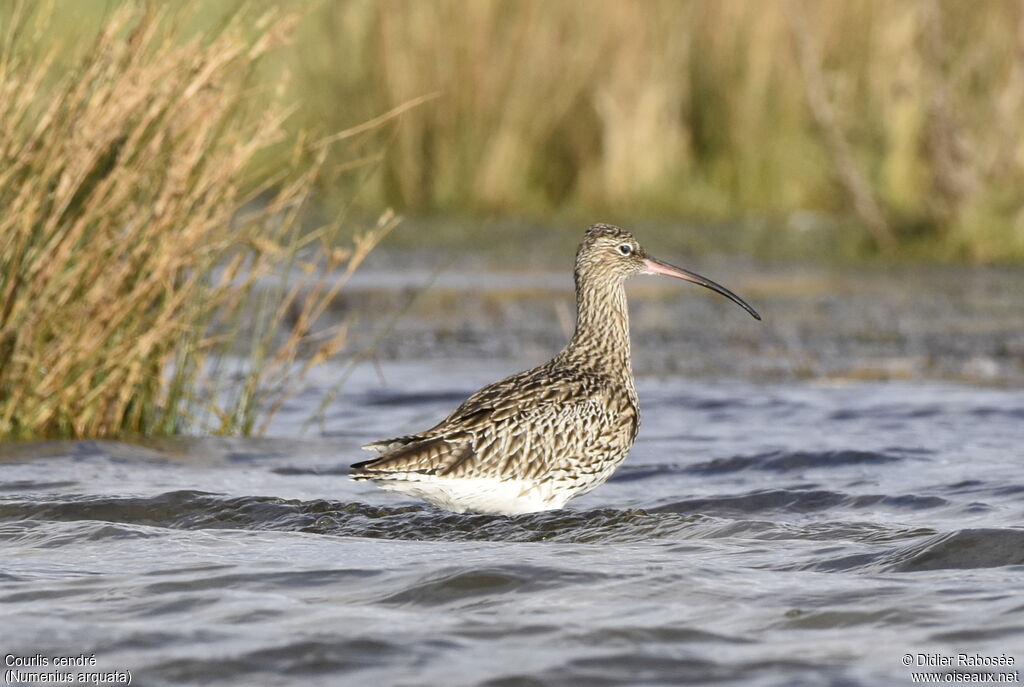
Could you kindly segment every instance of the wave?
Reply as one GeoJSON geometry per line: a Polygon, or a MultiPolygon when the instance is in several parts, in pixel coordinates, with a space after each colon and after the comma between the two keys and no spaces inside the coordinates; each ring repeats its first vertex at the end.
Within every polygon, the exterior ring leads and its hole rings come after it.
{"type": "Polygon", "coordinates": [[[836,491],[817,489],[771,489],[732,495],[687,499],[652,508],[650,512],[665,513],[727,515],[773,512],[803,513],[827,511],[837,509],[862,509],[884,506],[892,508],[915,510],[943,507],[951,503],[945,499],[934,496],[870,494],[852,495],[836,491]]]}
{"type": "Polygon", "coordinates": [[[901,462],[907,458],[904,452],[874,452],[853,450],[812,451],[774,451],[745,456],[715,459],[690,465],[685,471],[692,474],[714,474],[734,472],[750,469],[781,472],[819,468],[830,468],[853,465],[878,465],[901,462]]]}

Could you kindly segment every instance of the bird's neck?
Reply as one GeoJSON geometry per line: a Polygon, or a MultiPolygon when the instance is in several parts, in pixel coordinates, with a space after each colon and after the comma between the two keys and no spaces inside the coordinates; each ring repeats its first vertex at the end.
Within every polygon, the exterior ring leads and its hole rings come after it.
{"type": "Polygon", "coordinates": [[[575,332],[564,352],[570,357],[587,366],[597,367],[615,374],[624,374],[631,379],[629,324],[628,305],[623,281],[619,279],[588,279],[586,274],[576,273],[577,310],[577,320],[575,332]]]}

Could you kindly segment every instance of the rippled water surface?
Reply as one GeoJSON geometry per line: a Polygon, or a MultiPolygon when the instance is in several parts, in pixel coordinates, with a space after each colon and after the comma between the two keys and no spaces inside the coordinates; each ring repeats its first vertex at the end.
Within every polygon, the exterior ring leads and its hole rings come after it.
{"type": "MultiPolygon", "coordinates": [[[[319,426],[297,439],[186,439],[136,445],[92,442],[0,446],[0,537],[4,560],[0,593],[0,645],[9,656],[96,655],[96,670],[131,670],[134,684],[339,685],[609,685],[628,684],[847,685],[912,684],[903,655],[977,653],[1024,659],[1024,393],[935,382],[785,383],[697,382],[671,377],[639,379],[644,421],[637,445],[612,481],[559,512],[505,518],[447,514],[345,478],[346,464],[360,457],[359,443],[430,424],[481,384],[515,369],[439,361],[384,364],[382,381],[369,366],[359,370],[319,426]]],[[[314,388],[279,415],[273,434],[293,435],[323,390],[314,388]]]]}

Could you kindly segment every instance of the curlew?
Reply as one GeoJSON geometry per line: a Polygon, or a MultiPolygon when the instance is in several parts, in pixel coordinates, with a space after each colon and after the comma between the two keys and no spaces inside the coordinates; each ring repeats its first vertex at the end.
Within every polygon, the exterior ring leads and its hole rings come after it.
{"type": "Polygon", "coordinates": [[[629,232],[613,225],[597,224],[588,228],[576,254],[575,273],[577,320],[574,335],[562,351],[542,365],[491,384],[476,392],[439,424],[423,432],[366,444],[365,449],[379,451],[378,457],[352,465],[351,478],[360,481],[369,480],[386,489],[405,493],[452,511],[510,515],[562,508],[569,499],[587,493],[607,480],[625,458],[636,437],[641,418],[631,366],[625,279],[638,274],[663,274],[704,286],[734,301],[756,319],[762,319],[752,307],[728,289],[704,277],[650,257],[629,232]]]}

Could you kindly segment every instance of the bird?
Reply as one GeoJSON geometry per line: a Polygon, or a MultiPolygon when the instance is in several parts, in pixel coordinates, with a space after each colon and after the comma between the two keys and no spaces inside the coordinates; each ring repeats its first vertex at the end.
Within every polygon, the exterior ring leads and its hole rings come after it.
{"type": "Polygon", "coordinates": [[[383,488],[413,496],[445,510],[498,515],[513,515],[560,509],[570,500],[603,484],[626,457],[637,436],[640,423],[639,404],[632,371],[625,279],[640,274],[667,275],[706,287],[733,301],[759,321],[762,317],[740,297],[712,280],[649,256],[629,231],[610,224],[594,224],[587,229],[576,253],[574,273],[577,307],[576,330],[567,345],[548,362],[483,387],[436,425],[425,431],[366,444],[363,449],[377,451],[377,457],[350,465],[350,477],[357,481],[370,481],[383,488]]]}

